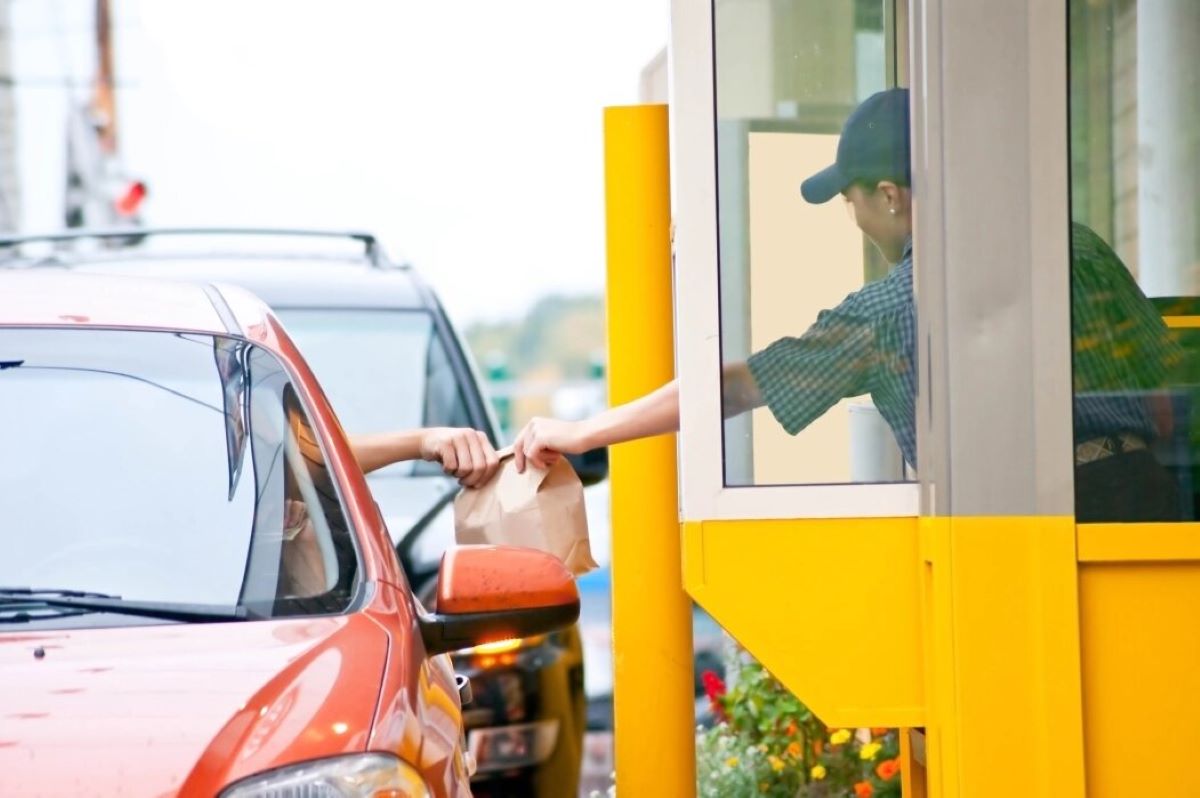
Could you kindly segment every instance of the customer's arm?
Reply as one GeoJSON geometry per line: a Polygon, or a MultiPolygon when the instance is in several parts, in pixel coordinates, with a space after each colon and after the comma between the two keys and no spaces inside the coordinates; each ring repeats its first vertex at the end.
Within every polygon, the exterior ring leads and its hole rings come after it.
{"type": "Polygon", "coordinates": [[[361,469],[366,473],[396,462],[419,459],[439,463],[447,474],[457,477],[465,486],[475,486],[487,482],[499,467],[499,458],[484,432],[467,428],[435,427],[369,435],[349,435],[350,446],[361,469]]]}

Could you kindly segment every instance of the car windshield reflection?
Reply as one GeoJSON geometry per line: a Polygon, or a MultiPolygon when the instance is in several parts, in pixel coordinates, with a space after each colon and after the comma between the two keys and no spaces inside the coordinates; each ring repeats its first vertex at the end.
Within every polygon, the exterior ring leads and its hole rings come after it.
{"type": "Polygon", "coordinates": [[[0,472],[6,522],[0,529],[0,585],[55,585],[65,589],[113,594],[132,601],[252,608],[256,616],[343,611],[355,587],[357,557],[334,486],[299,399],[284,368],[272,354],[235,339],[209,335],[114,330],[0,329],[0,360],[18,365],[0,371],[0,414],[9,421],[0,472]]]}
{"type": "MultiPolygon", "coordinates": [[[[472,426],[459,381],[434,326],[432,314],[422,310],[333,309],[323,308],[281,308],[277,312],[328,396],[344,428],[361,435],[432,426],[472,426]]],[[[432,463],[413,461],[391,465],[382,472],[391,475],[441,475],[441,468],[432,463]]]]}

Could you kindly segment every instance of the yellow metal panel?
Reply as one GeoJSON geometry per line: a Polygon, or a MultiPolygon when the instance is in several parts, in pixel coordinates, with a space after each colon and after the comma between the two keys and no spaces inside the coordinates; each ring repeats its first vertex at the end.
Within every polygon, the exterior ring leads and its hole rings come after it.
{"type": "Polygon", "coordinates": [[[924,723],[919,622],[917,518],[887,519],[726,521],[685,524],[685,581],[691,595],[777,677],[827,723],[836,726],[918,726],[924,723]]]}
{"type": "Polygon", "coordinates": [[[955,714],[957,710],[955,682],[954,638],[950,557],[950,519],[922,517],[919,521],[921,575],[921,600],[924,635],[923,644],[927,723],[925,744],[927,788],[929,795],[939,797],[960,795],[958,776],[960,734],[955,714]]]}
{"type": "Polygon", "coordinates": [[[839,726],[926,726],[924,782],[908,779],[911,795],[922,789],[939,798],[985,798],[1016,795],[1049,798],[1082,798],[1085,794],[1078,579],[1074,520],[1070,517],[938,518],[690,522],[684,525],[685,582],[691,595],[828,724],[839,726]]]}
{"type": "Polygon", "coordinates": [[[940,690],[953,692],[938,704],[932,728],[941,738],[938,755],[946,755],[948,739],[954,756],[944,760],[942,788],[931,793],[943,797],[981,798],[1016,795],[1060,798],[1085,796],[1079,646],[1079,615],[1074,520],[1067,517],[949,518],[946,559],[933,559],[933,572],[949,567],[948,594],[939,595],[934,615],[949,613],[948,622],[934,623],[935,630],[950,633],[949,652],[942,644],[934,671],[940,690]]]}
{"type": "Polygon", "coordinates": [[[1200,316],[1164,316],[1163,320],[1168,328],[1200,328],[1200,316]]]}
{"type": "MultiPolygon", "coordinates": [[[[610,453],[611,468],[615,759],[621,795],[686,797],[694,794],[694,708],[690,602],[682,587],[674,437],[660,437],[613,446],[610,453]]],[[[673,379],[672,305],[667,117],[666,105],[604,109],[607,234],[607,314],[609,399],[612,404],[628,402],[673,379]]]]}
{"type": "Polygon", "coordinates": [[[918,741],[920,746],[924,745],[925,735],[919,730],[902,729],[899,736],[900,742],[899,756],[901,764],[902,795],[906,798],[926,798],[928,794],[924,752],[923,746],[919,752],[914,744],[914,739],[918,741]]]}
{"type": "Polygon", "coordinates": [[[1057,798],[1085,795],[1076,565],[1073,518],[1023,518],[921,517],[919,531],[927,716],[924,768],[914,769],[910,782],[913,795],[923,789],[937,798],[981,798],[1018,795],[1057,798]]]}
{"type": "Polygon", "coordinates": [[[1078,526],[1078,559],[1082,562],[1118,562],[1200,560],[1200,523],[1152,523],[1124,524],[1115,523],[1111,524],[1087,524],[1078,526]]]}
{"type": "MultiPolygon", "coordinates": [[[[1194,761],[1200,702],[1200,626],[1196,615],[1200,604],[1200,563],[1192,562],[1087,563],[1080,566],[1084,709],[1089,798],[1139,798],[1143,796],[1200,794],[1190,767],[1194,761]]],[[[1126,534],[1139,536],[1144,525],[1127,525],[1126,534]]]]}

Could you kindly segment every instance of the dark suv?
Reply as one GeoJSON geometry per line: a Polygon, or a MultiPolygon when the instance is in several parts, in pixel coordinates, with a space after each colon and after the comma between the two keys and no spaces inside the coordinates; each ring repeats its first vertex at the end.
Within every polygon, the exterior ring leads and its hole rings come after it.
{"type": "MultiPolygon", "coordinates": [[[[411,267],[390,261],[371,234],[268,230],[162,230],[140,229],[0,239],[0,264],[8,268],[57,269],[174,278],[240,286],[259,296],[274,310],[312,368],[345,430],[358,434],[425,426],[466,426],[483,430],[499,446],[493,415],[470,357],[435,295],[411,267]]],[[[581,645],[577,626],[561,632],[458,652],[454,656],[455,670],[471,677],[473,702],[464,709],[468,748],[479,765],[472,789],[476,796],[574,796],[577,790],[586,710],[581,645]]],[[[454,541],[452,501],[459,487],[434,463],[396,463],[371,475],[368,480],[415,593],[427,601],[432,595],[441,555],[454,541]]]]}

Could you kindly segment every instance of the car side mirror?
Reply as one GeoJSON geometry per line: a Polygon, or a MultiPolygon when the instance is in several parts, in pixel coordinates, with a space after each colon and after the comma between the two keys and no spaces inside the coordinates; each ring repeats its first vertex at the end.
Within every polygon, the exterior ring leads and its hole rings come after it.
{"type": "Polygon", "coordinates": [[[570,626],[579,617],[579,594],[572,574],[555,556],[538,550],[506,546],[472,545],[452,548],[444,554],[439,571],[435,612],[420,614],[419,623],[427,654],[432,656],[500,640],[543,634],[570,626]]]}
{"type": "Polygon", "coordinates": [[[578,476],[583,486],[587,487],[602,481],[608,476],[609,470],[608,450],[606,446],[586,451],[577,455],[572,454],[566,456],[578,476]]]}

